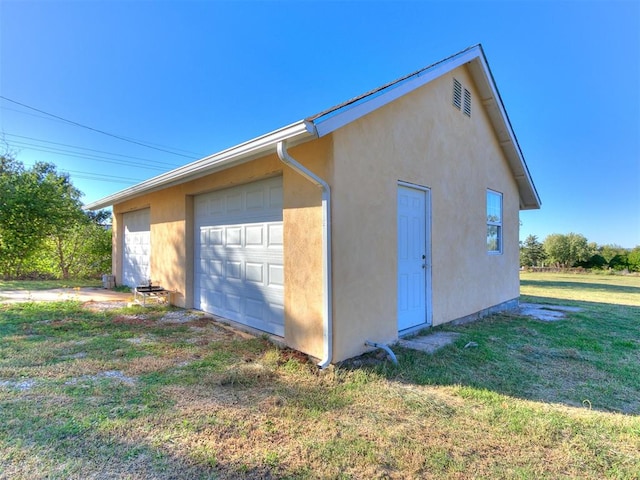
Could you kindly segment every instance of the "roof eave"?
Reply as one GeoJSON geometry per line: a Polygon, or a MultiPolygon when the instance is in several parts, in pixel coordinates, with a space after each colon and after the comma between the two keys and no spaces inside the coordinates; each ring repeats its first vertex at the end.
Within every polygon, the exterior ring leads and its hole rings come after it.
{"type": "Polygon", "coordinates": [[[540,209],[541,201],[507,113],[482,48],[479,46],[479,55],[468,64],[468,68],[479,91],[480,100],[487,112],[501,147],[509,164],[519,189],[521,210],[540,209]]]}
{"type": "Polygon", "coordinates": [[[314,126],[309,122],[302,120],[225,150],[172,170],[93,202],[86,205],[85,209],[94,210],[117,204],[150,193],[166,188],[188,182],[194,179],[247,162],[271,153],[275,153],[278,142],[286,140],[289,147],[294,146],[318,137],[314,126]]]}

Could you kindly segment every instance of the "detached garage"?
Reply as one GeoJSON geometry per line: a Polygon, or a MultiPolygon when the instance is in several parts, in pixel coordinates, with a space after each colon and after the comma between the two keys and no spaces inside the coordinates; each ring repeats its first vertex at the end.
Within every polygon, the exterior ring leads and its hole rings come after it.
{"type": "Polygon", "coordinates": [[[518,306],[519,288],[519,210],[540,208],[540,200],[481,47],[475,46],[341,105],[125,189],[88,206],[95,209],[113,205],[113,272],[118,282],[134,285],[149,279],[173,291],[176,306],[199,309],[246,328],[280,337],[287,345],[320,359],[320,367],[366,352],[372,342],[384,345],[424,328],[518,306]]]}

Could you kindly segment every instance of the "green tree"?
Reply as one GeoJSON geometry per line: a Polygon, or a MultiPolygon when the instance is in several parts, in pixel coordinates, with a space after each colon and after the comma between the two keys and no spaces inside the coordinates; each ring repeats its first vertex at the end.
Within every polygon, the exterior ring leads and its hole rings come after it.
{"type": "Polygon", "coordinates": [[[109,217],[109,212],[101,211],[96,213],[92,212],[86,212],[67,228],[58,230],[49,237],[45,243],[42,254],[48,258],[55,276],[63,279],[74,278],[83,278],[94,277],[100,274],[111,270],[111,232],[105,222],[109,217]]]}
{"type": "Polygon", "coordinates": [[[545,252],[550,262],[559,267],[565,268],[573,266],[578,262],[584,261],[590,258],[592,253],[587,240],[582,234],[570,233],[568,234],[552,234],[546,237],[543,243],[545,252]]]}
{"type": "Polygon", "coordinates": [[[628,269],[629,265],[628,260],[628,255],[626,251],[624,253],[615,255],[609,262],[609,267],[615,270],[621,271],[627,269],[628,269]]]}
{"type": "Polygon", "coordinates": [[[627,258],[628,265],[630,271],[640,272],[640,245],[638,245],[629,252],[627,258]]]}
{"type": "Polygon", "coordinates": [[[520,262],[521,266],[533,267],[534,266],[540,266],[546,257],[543,245],[535,235],[529,235],[522,244],[520,250],[520,262]]]}
{"type": "Polygon", "coordinates": [[[612,259],[618,255],[625,255],[628,253],[626,249],[618,245],[614,244],[607,244],[598,247],[598,251],[601,256],[605,259],[608,264],[612,261],[612,259]]]}
{"type": "Polygon", "coordinates": [[[0,160],[0,272],[6,277],[17,277],[27,273],[25,267],[29,261],[35,257],[47,239],[54,235],[64,235],[86,216],[82,211],[80,199],[82,193],[73,186],[68,176],[57,172],[53,164],[39,162],[29,169],[9,155],[1,155],[0,160]]]}
{"type": "Polygon", "coordinates": [[[5,276],[14,276],[20,274],[24,263],[37,249],[49,232],[47,221],[48,208],[45,195],[40,187],[39,182],[43,173],[42,168],[32,171],[26,170],[21,163],[8,156],[2,156],[0,160],[0,261],[2,265],[2,271],[5,276]]]}
{"type": "Polygon", "coordinates": [[[608,264],[607,260],[600,254],[596,253],[589,258],[585,261],[577,262],[577,265],[581,267],[593,269],[593,268],[597,269],[601,269],[607,266],[608,264]]]}

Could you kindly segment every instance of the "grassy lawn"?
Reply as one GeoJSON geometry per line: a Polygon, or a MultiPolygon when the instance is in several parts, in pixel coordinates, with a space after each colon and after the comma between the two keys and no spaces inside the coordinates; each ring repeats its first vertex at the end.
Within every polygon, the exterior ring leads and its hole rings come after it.
{"type": "Polygon", "coordinates": [[[524,301],[580,306],[584,310],[558,322],[547,323],[512,315],[497,315],[476,324],[445,328],[462,334],[457,342],[431,356],[395,347],[401,365],[395,367],[371,353],[361,367],[348,364],[320,372],[300,354],[276,348],[264,339],[244,337],[204,317],[165,309],[90,311],[75,303],[0,305],[0,478],[34,479],[41,478],[241,478],[359,478],[524,478],[638,478],[640,470],[640,277],[625,277],[522,274],[522,292],[524,301]],[[470,340],[479,346],[463,348],[470,340]]]}

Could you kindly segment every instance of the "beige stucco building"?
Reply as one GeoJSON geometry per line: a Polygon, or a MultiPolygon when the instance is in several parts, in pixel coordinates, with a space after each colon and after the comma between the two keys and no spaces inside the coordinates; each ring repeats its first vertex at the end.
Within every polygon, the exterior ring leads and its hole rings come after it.
{"type": "Polygon", "coordinates": [[[400,336],[428,327],[517,305],[519,293],[519,210],[540,208],[540,201],[480,45],[475,46],[340,106],[151,179],[88,205],[94,209],[113,205],[113,272],[117,282],[134,286],[151,280],[174,292],[173,303],[182,307],[200,309],[237,323],[281,337],[287,345],[320,359],[321,366],[355,356],[371,348],[364,343],[392,344],[400,336]]]}

